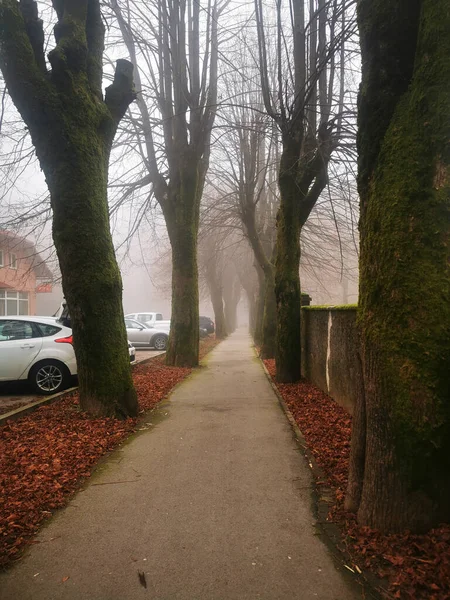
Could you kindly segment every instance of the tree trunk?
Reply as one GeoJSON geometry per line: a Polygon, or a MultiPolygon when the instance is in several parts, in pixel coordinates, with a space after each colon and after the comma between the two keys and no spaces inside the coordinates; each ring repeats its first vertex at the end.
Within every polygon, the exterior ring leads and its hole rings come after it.
{"type": "Polygon", "coordinates": [[[198,215],[196,204],[192,199],[184,198],[182,203],[176,202],[177,218],[175,223],[171,223],[168,227],[172,250],[172,305],[171,322],[168,348],[166,354],[166,364],[174,366],[193,367],[198,365],[199,355],[199,306],[198,283],[197,248],[198,215]],[[182,210],[185,205],[186,210],[182,210]]]}
{"type": "Polygon", "coordinates": [[[257,304],[255,296],[253,292],[251,293],[247,291],[247,295],[249,312],[248,317],[249,315],[249,332],[253,337],[255,330],[256,325],[257,309],[257,304]]]}
{"type": "Polygon", "coordinates": [[[257,299],[258,284],[257,279],[253,277],[249,277],[248,274],[239,275],[239,280],[246,294],[247,298],[248,308],[249,328],[249,332],[254,338],[255,329],[256,325],[257,299]]]}
{"type": "Polygon", "coordinates": [[[109,146],[97,133],[95,128],[82,127],[78,124],[72,135],[68,153],[62,146],[58,161],[45,164],[53,211],[53,235],[62,274],[63,291],[69,307],[73,332],[74,347],[77,360],[81,407],[94,415],[124,417],[137,415],[138,408],[136,394],[133,387],[122,303],[122,280],[116,260],[110,232],[107,198],[107,177],[109,146]],[[82,146],[76,147],[76,140],[89,140],[89,153],[82,146]]]}
{"type": "Polygon", "coordinates": [[[272,268],[266,270],[264,288],[265,293],[264,300],[263,325],[262,330],[261,353],[261,357],[264,359],[274,358],[276,349],[277,315],[277,310],[275,292],[274,269],[272,268]]]}
{"type": "Polygon", "coordinates": [[[362,450],[356,437],[351,465],[360,464],[361,453],[365,452],[363,482],[357,520],[362,524],[388,531],[410,530],[423,531],[450,518],[450,256],[449,236],[450,162],[450,14],[447,0],[425,0],[421,2],[379,3],[364,0],[357,5],[363,53],[363,77],[359,105],[359,184],[361,199],[360,310],[366,422],[366,443],[362,450]]]}
{"type": "Polygon", "coordinates": [[[226,337],[227,333],[225,319],[223,298],[221,286],[210,286],[211,299],[213,307],[215,319],[215,335],[216,339],[222,339],[226,337]]]}
{"type": "Polygon", "coordinates": [[[280,205],[277,217],[277,241],[275,265],[275,290],[277,314],[276,369],[276,378],[278,382],[290,383],[299,380],[301,375],[300,317],[301,301],[299,272],[300,262],[300,192],[297,185],[297,178],[299,157],[297,152],[289,147],[289,142],[285,142],[280,163],[279,181],[280,197],[280,205]]]}
{"type": "Polygon", "coordinates": [[[204,274],[209,291],[214,312],[215,322],[215,333],[216,339],[222,339],[226,337],[227,333],[225,320],[223,294],[223,285],[222,281],[223,275],[223,270],[221,249],[215,245],[215,237],[205,237],[203,241],[203,252],[206,256],[204,262],[204,274]]]}
{"type": "Polygon", "coordinates": [[[255,343],[258,347],[262,344],[263,334],[264,304],[265,306],[265,279],[264,274],[260,266],[255,262],[255,268],[257,272],[258,278],[258,290],[256,312],[255,328],[253,334],[255,343]]]}
{"type": "Polygon", "coordinates": [[[352,419],[351,448],[349,471],[349,477],[345,505],[346,510],[353,512],[357,512],[360,502],[362,491],[364,477],[364,473],[366,440],[366,411],[364,391],[364,384],[362,368],[362,361],[358,352],[357,361],[357,369],[356,378],[359,383],[357,392],[357,396],[352,419]]]}
{"type": "Polygon", "coordinates": [[[233,282],[227,287],[227,292],[225,295],[225,318],[227,331],[231,333],[235,331],[237,326],[237,308],[240,300],[241,290],[241,286],[239,281],[236,277],[233,282]]]}
{"type": "Polygon", "coordinates": [[[102,91],[102,60],[104,41],[104,29],[99,1],[93,0],[89,3],[54,3],[58,22],[54,29],[56,45],[47,56],[52,68],[48,71],[44,50],[45,37],[36,1],[20,2],[6,0],[0,3],[0,65],[12,99],[28,128],[50,191],[53,214],[53,236],[60,264],[63,288],[70,311],[80,387],[80,402],[82,407],[95,415],[124,418],[137,415],[138,405],[132,381],[122,303],[122,285],[109,227],[107,192],[109,154],[117,127],[126,110],[135,97],[132,66],[128,61],[118,60],[113,83],[107,88],[104,101],[102,91]]]}

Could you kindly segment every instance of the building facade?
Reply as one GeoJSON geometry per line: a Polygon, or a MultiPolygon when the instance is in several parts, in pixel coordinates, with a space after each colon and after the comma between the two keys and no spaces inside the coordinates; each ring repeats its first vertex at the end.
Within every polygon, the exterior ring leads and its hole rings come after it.
{"type": "Polygon", "coordinates": [[[36,302],[37,294],[51,291],[53,275],[37,251],[33,243],[26,239],[15,235],[10,232],[0,231],[0,316],[23,315],[36,315],[36,302]]]}

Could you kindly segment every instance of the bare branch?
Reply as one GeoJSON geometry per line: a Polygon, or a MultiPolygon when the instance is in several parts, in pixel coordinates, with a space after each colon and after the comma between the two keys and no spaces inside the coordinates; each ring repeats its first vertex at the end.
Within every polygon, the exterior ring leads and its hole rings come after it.
{"type": "MultiPolygon", "coordinates": [[[[10,94],[25,122],[29,122],[33,114],[38,113],[45,114],[44,105],[52,95],[52,89],[43,72],[41,61],[37,62],[36,58],[37,44],[36,40],[32,43],[27,32],[27,26],[17,0],[4,0],[0,5],[0,66],[10,94]]],[[[31,8],[27,6],[27,12],[33,13],[31,8]]]]}
{"type": "Polygon", "coordinates": [[[136,96],[133,79],[133,66],[131,62],[120,58],[117,62],[113,83],[106,88],[105,98],[105,102],[109,109],[116,125],[117,125],[124,115],[129,105],[135,100],[136,96]]]}

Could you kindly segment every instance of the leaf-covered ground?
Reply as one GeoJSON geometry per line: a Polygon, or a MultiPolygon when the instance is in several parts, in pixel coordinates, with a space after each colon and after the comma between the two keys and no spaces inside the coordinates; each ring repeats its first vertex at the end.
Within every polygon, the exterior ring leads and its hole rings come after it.
{"type": "MultiPolygon", "coordinates": [[[[386,535],[370,529],[358,526],[353,515],[345,511],[343,505],[347,483],[350,447],[351,419],[347,412],[321,390],[305,381],[294,384],[276,384],[298,425],[317,463],[326,475],[329,484],[335,492],[336,502],[331,510],[328,519],[338,524],[341,530],[343,543],[352,559],[354,571],[367,570],[388,581],[388,597],[406,600],[450,600],[450,525],[444,524],[425,535],[413,535],[408,532],[402,534],[386,535]]],[[[273,379],[275,374],[274,360],[265,360],[265,365],[273,379]]]]}
{"type": "MultiPolygon", "coordinates": [[[[137,420],[92,419],[80,410],[77,392],[53,404],[42,407],[36,411],[16,421],[11,421],[0,427],[0,567],[4,567],[17,558],[43,522],[56,509],[64,506],[83,480],[88,477],[101,456],[113,449],[136,428],[137,420]]],[[[151,410],[179,382],[190,373],[190,369],[164,366],[164,356],[159,356],[144,364],[138,365],[133,369],[133,377],[138,396],[141,411],[151,410]]],[[[219,342],[209,337],[200,341],[201,358],[219,342]]]]}

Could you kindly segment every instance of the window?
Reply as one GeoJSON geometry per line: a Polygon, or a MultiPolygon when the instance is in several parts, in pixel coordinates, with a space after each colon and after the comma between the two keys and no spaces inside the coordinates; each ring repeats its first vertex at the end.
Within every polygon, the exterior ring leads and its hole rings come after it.
{"type": "Polygon", "coordinates": [[[12,269],[16,270],[17,268],[17,258],[16,254],[12,253],[10,253],[9,258],[9,268],[12,269]]]}
{"type": "Polygon", "coordinates": [[[1,249],[0,252],[0,267],[3,267],[4,265],[3,255],[3,251],[1,249]]]}
{"type": "Polygon", "coordinates": [[[4,320],[0,322],[0,340],[1,342],[33,338],[38,336],[35,333],[31,323],[24,321],[4,320]]]}
{"type": "Polygon", "coordinates": [[[27,315],[29,314],[29,297],[28,293],[6,290],[0,290],[0,316],[27,315]]]}
{"type": "Polygon", "coordinates": [[[138,314],[137,320],[141,322],[144,323],[150,322],[152,319],[152,315],[147,313],[142,313],[144,314],[138,314]]]}
{"type": "Polygon", "coordinates": [[[133,320],[127,319],[125,320],[126,328],[129,329],[135,329],[139,330],[142,329],[142,325],[135,321],[133,320]]]}
{"type": "Polygon", "coordinates": [[[156,316],[156,320],[158,321],[162,321],[163,319],[163,317],[161,313],[157,313],[156,316]]]}
{"type": "Polygon", "coordinates": [[[46,337],[54,335],[58,332],[61,331],[61,328],[53,325],[39,323],[38,326],[39,329],[42,334],[42,337],[46,337]]]}

